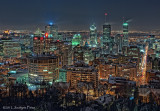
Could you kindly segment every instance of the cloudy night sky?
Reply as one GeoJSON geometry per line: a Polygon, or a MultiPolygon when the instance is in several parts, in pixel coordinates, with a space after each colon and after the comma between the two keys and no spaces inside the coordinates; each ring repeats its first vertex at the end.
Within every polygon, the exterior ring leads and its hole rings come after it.
{"type": "Polygon", "coordinates": [[[121,30],[121,25],[123,21],[122,18],[125,17],[126,19],[130,19],[130,29],[133,30],[144,30],[146,31],[151,30],[160,29],[160,0],[1,0],[0,7],[0,14],[1,12],[0,21],[0,29],[21,29],[34,30],[39,27],[43,29],[45,25],[51,22],[56,23],[59,27],[60,30],[88,30],[90,25],[94,22],[96,24],[99,30],[101,30],[104,22],[104,13],[106,12],[108,13],[107,20],[112,26],[112,29],[117,30],[121,30]]]}

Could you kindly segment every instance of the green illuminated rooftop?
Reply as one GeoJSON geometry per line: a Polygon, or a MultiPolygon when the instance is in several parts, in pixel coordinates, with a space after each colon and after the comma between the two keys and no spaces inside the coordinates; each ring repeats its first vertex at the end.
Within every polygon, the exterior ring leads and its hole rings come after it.
{"type": "Polygon", "coordinates": [[[96,26],[93,24],[90,28],[90,30],[96,30],[96,26]]]}
{"type": "Polygon", "coordinates": [[[81,35],[79,34],[75,34],[73,37],[72,41],[72,45],[75,46],[79,44],[80,44],[81,40],[81,35]]]}
{"type": "Polygon", "coordinates": [[[123,23],[123,26],[128,26],[128,23],[123,23]]]}

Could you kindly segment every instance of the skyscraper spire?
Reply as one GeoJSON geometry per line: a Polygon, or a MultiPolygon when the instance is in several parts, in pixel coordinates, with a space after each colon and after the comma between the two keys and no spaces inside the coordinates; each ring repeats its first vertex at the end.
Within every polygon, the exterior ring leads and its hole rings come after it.
{"type": "Polygon", "coordinates": [[[109,14],[105,13],[105,23],[107,23],[107,19],[106,21],[107,18],[107,15],[109,14]]]}
{"type": "Polygon", "coordinates": [[[123,19],[123,24],[125,21],[125,17],[121,18],[123,19]]]}

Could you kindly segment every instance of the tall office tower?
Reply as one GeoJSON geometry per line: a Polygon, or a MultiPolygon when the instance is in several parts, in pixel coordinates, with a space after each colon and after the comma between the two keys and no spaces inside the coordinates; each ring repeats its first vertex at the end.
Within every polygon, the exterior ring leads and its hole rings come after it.
{"type": "Polygon", "coordinates": [[[53,38],[54,41],[59,40],[58,35],[58,26],[56,24],[50,23],[49,25],[45,26],[45,32],[48,33],[48,38],[53,38]]]}
{"type": "Polygon", "coordinates": [[[81,39],[82,39],[80,34],[76,34],[73,36],[72,43],[72,47],[74,47],[81,44],[81,39]]]}
{"type": "Polygon", "coordinates": [[[118,53],[121,53],[122,51],[122,46],[123,34],[117,34],[115,37],[115,42],[118,46],[118,53]]]}
{"type": "Polygon", "coordinates": [[[58,26],[56,24],[50,23],[49,25],[45,26],[45,48],[44,52],[45,52],[49,53],[53,51],[51,50],[53,46],[53,42],[59,40],[60,40],[61,36],[62,35],[58,35],[58,26]]]}
{"type": "Polygon", "coordinates": [[[45,42],[44,37],[39,36],[35,35],[33,38],[33,53],[36,54],[40,55],[41,54],[44,52],[44,44],[45,42]]]}
{"type": "Polygon", "coordinates": [[[123,42],[123,46],[127,46],[125,47],[129,46],[128,37],[128,24],[129,23],[125,22],[123,24],[123,36],[124,34],[123,42]]]}
{"type": "Polygon", "coordinates": [[[73,57],[72,61],[73,59],[73,64],[79,61],[83,61],[88,64],[90,62],[88,61],[93,61],[94,59],[94,55],[90,47],[87,46],[87,43],[85,46],[81,46],[79,45],[74,47],[72,51],[72,59],[73,57]]]}
{"type": "Polygon", "coordinates": [[[73,49],[73,56],[72,54],[73,58],[73,64],[74,64],[79,61],[83,61],[84,59],[84,54],[83,47],[79,45],[77,47],[76,45],[73,49]]]}
{"type": "Polygon", "coordinates": [[[44,52],[49,53],[53,52],[52,51],[53,44],[54,40],[52,36],[51,38],[51,35],[49,33],[45,33],[45,37],[44,35],[45,39],[45,47],[44,52]]]}
{"type": "Polygon", "coordinates": [[[90,26],[90,46],[92,47],[96,47],[97,45],[97,29],[95,25],[94,24],[90,26]]]}
{"type": "Polygon", "coordinates": [[[106,53],[110,53],[111,49],[112,51],[111,42],[111,25],[110,25],[106,23],[103,25],[103,52],[106,53]]]}
{"type": "Polygon", "coordinates": [[[83,48],[83,52],[84,52],[83,56],[84,60],[83,61],[87,64],[89,64],[89,62],[94,60],[94,55],[92,51],[93,51],[89,46],[88,48],[88,43],[86,42],[84,47],[83,48]]]}
{"type": "Polygon", "coordinates": [[[72,54],[71,56],[72,52],[71,49],[72,51],[72,46],[67,44],[65,43],[67,42],[61,41],[56,41],[54,42],[53,42],[55,50],[54,48],[54,54],[58,56],[59,58],[60,65],[59,63],[60,66],[58,67],[62,68],[62,66],[70,64],[71,58],[72,60],[72,54]]]}
{"type": "Polygon", "coordinates": [[[36,55],[34,56],[30,56],[28,59],[28,68],[29,74],[28,72],[29,82],[35,84],[49,83],[54,81],[58,79],[58,57],[53,55],[36,55]]]}
{"type": "Polygon", "coordinates": [[[43,32],[38,29],[35,33],[33,39],[33,52],[36,54],[41,54],[45,52],[45,53],[49,53],[53,51],[51,50],[52,48],[53,39],[52,34],[50,34],[47,32],[44,34],[41,33],[43,32]]]}
{"type": "Polygon", "coordinates": [[[44,38],[42,34],[42,32],[39,28],[34,34],[33,39],[33,53],[38,55],[43,53],[44,51],[44,47],[45,43],[44,45],[45,41],[44,38]]]}
{"type": "Polygon", "coordinates": [[[103,42],[105,43],[109,43],[111,40],[111,25],[106,23],[103,25],[103,42]]]}

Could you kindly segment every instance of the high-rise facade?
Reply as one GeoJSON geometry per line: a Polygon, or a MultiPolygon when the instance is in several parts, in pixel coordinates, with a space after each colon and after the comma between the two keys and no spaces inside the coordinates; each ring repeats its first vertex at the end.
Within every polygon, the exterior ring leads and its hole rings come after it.
{"type": "Polygon", "coordinates": [[[115,42],[118,46],[118,53],[121,53],[122,51],[122,44],[123,40],[122,42],[123,38],[123,34],[117,34],[115,37],[115,42]]]}
{"type": "Polygon", "coordinates": [[[128,37],[128,24],[129,23],[125,22],[123,24],[123,36],[124,34],[123,41],[123,46],[129,46],[128,37]]]}
{"type": "Polygon", "coordinates": [[[29,82],[31,83],[38,84],[45,83],[43,82],[47,83],[55,81],[57,78],[58,80],[58,57],[53,55],[36,55],[34,56],[30,56],[28,59],[28,66],[29,74],[28,72],[29,82]]]}
{"type": "Polygon", "coordinates": [[[79,61],[83,61],[84,59],[84,54],[83,47],[78,45],[79,46],[74,47],[73,50],[73,64],[74,64],[79,61]]]}
{"type": "Polygon", "coordinates": [[[61,41],[56,41],[52,43],[54,47],[53,51],[55,52],[53,53],[59,57],[60,67],[62,67],[62,66],[70,64],[72,60],[71,61],[72,57],[72,46],[67,44],[65,43],[67,42],[61,41]]]}
{"type": "Polygon", "coordinates": [[[15,41],[10,38],[3,38],[1,39],[3,44],[2,45],[3,52],[3,56],[7,58],[14,57],[21,57],[21,47],[19,42],[15,41]]]}
{"type": "Polygon", "coordinates": [[[103,53],[110,53],[111,49],[112,51],[111,42],[111,25],[106,23],[103,25],[103,53]]]}
{"type": "Polygon", "coordinates": [[[96,47],[97,45],[97,29],[95,25],[94,24],[90,26],[90,46],[92,47],[96,47]]]}
{"type": "Polygon", "coordinates": [[[78,83],[82,82],[87,83],[92,83],[94,88],[97,88],[98,86],[98,73],[96,69],[92,66],[88,66],[90,65],[83,63],[85,62],[76,62],[74,66],[68,66],[67,69],[67,75],[66,79],[67,77],[67,82],[70,82],[71,87],[73,88],[77,88],[78,83]]]}
{"type": "Polygon", "coordinates": [[[45,44],[45,39],[43,35],[41,30],[39,29],[34,33],[33,42],[33,53],[39,55],[43,53],[44,52],[45,44]]]}
{"type": "Polygon", "coordinates": [[[72,47],[74,47],[78,45],[81,45],[81,39],[82,39],[80,34],[76,34],[73,36],[72,43],[72,47]]]}
{"type": "Polygon", "coordinates": [[[53,40],[54,42],[53,37],[49,37],[48,33],[45,33],[45,47],[44,52],[48,53],[52,52],[53,44],[53,40]]]}
{"type": "Polygon", "coordinates": [[[45,33],[41,34],[43,33],[39,30],[36,31],[34,35],[33,42],[33,52],[36,54],[42,54],[43,52],[48,53],[53,53],[53,42],[58,40],[58,30],[56,25],[50,24],[46,26],[45,27],[45,33]]]}
{"type": "Polygon", "coordinates": [[[111,40],[111,25],[110,24],[106,24],[106,22],[103,26],[103,43],[109,43],[111,40]]]}
{"type": "Polygon", "coordinates": [[[38,35],[34,36],[33,41],[33,53],[36,54],[40,55],[41,54],[44,52],[44,47],[45,49],[44,44],[45,46],[45,41],[44,37],[40,36],[36,36],[38,35]]]}
{"type": "Polygon", "coordinates": [[[48,33],[48,37],[51,38],[53,37],[54,41],[58,40],[58,26],[55,24],[50,23],[49,25],[45,26],[45,32],[48,33]]]}

